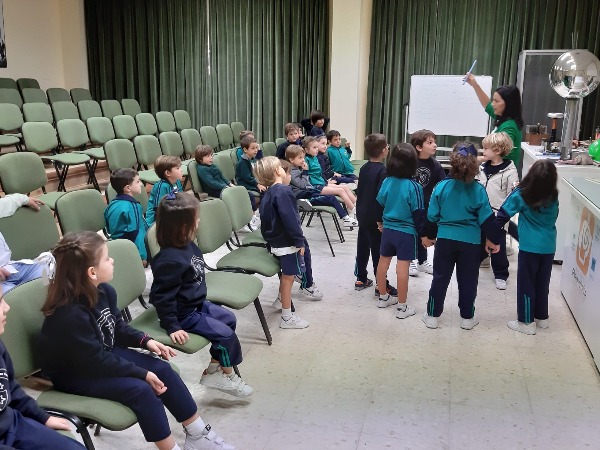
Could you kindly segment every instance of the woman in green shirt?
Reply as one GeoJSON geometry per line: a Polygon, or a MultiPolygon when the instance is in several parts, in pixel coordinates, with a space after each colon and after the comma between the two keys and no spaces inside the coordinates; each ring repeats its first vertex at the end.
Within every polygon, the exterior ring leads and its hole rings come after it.
{"type": "Polygon", "coordinates": [[[518,88],[514,86],[501,86],[497,88],[493,95],[491,100],[478,84],[474,76],[470,73],[467,78],[467,83],[472,86],[481,104],[485,110],[495,121],[495,128],[492,132],[506,132],[510,137],[513,143],[513,148],[511,152],[506,158],[512,160],[517,168],[519,167],[521,152],[522,133],[521,130],[523,126],[521,96],[518,88]]]}

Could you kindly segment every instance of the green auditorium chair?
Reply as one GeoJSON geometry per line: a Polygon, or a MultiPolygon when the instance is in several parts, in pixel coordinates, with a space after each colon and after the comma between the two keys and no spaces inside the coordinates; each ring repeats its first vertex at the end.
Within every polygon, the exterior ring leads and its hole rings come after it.
{"type": "Polygon", "coordinates": [[[172,132],[176,131],[176,126],[174,117],[172,113],[168,111],[160,111],[156,113],[156,119],[159,133],[166,132],[172,132]]]}
{"type": "Polygon", "coordinates": [[[97,232],[105,229],[104,211],[106,204],[103,196],[99,191],[92,189],[83,189],[81,190],[71,191],[60,197],[56,203],[56,215],[63,235],[71,232],[90,231],[97,232]]]}
{"type": "Polygon", "coordinates": [[[25,103],[23,106],[23,114],[25,121],[30,122],[46,122],[51,124],[54,123],[54,119],[51,108],[48,104],[44,103],[25,103]]]}
{"type": "Polygon", "coordinates": [[[60,101],[64,101],[71,102],[72,100],[69,93],[66,89],[62,88],[50,88],[46,91],[50,104],[60,101]]]}
{"type": "Polygon", "coordinates": [[[7,88],[0,88],[0,103],[6,103],[15,105],[20,108],[22,108],[23,102],[21,95],[17,89],[7,88]]]}
{"type": "Polygon", "coordinates": [[[185,110],[174,110],[174,117],[177,131],[181,132],[184,130],[192,128],[192,124],[191,119],[189,113],[185,110]]]}
{"type": "Polygon", "coordinates": [[[150,113],[140,113],[135,116],[135,121],[137,125],[138,131],[140,135],[149,135],[158,136],[158,128],[156,120],[154,116],[150,113]]]}
{"type": "Polygon", "coordinates": [[[101,103],[102,112],[103,116],[112,119],[116,116],[123,115],[123,110],[122,112],[121,104],[116,100],[109,99],[111,100],[103,100],[99,103],[101,103]]]}
{"type": "Polygon", "coordinates": [[[89,90],[84,88],[74,88],[70,90],[70,94],[73,102],[76,106],[80,101],[85,100],[93,100],[93,99],[89,90]]]}
{"type": "Polygon", "coordinates": [[[25,88],[21,90],[21,94],[24,104],[29,103],[44,103],[48,104],[48,99],[45,93],[42,89],[36,88],[25,88]]]}
{"type": "Polygon", "coordinates": [[[233,134],[234,142],[235,146],[240,144],[240,133],[245,130],[244,124],[241,122],[232,122],[231,125],[231,129],[233,134]]]}
{"type": "Polygon", "coordinates": [[[220,150],[225,150],[230,149],[234,147],[234,136],[232,132],[231,128],[229,124],[218,124],[216,127],[216,131],[219,143],[220,150]]]}
{"type": "Polygon", "coordinates": [[[128,115],[117,115],[112,118],[113,124],[114,129],[116,138],[121,139],[126,139],[131,140],[138,135],[138,130],[136,125],[135,120],[132,116],[128,115]]]}
{"type": "Polygon", "coordinates": [[[58,122],[64,119],[75,119],[79,120],[80,118],[77,107],[70,101],[58,101],[51,104],[54,117],[56,122],[58,122]]]}
{"type": "Polygon", "coordinates": [[[139,102],[135,99],[124,98],[121,101],[122,110],[124,115],[128,115],[134,117],[142,112],[139,102]]]}
{"type": "Polygon", "coordinates": [[[77,104],[79,111],[80,118],[85,122],[92,117],[103,117],[102,111],[99,103],[94,100],[80,100],[77,104]]]}

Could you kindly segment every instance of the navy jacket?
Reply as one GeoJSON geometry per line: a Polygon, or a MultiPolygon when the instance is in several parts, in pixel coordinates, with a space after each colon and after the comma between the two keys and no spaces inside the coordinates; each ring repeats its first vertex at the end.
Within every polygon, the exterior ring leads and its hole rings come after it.
{"type": "Polygon", "coordinates": [[[334,171],[332,167],[331,162],[326,152],[325,153],[317,152],[317,158],[320,165],[321,166],[322,176],[325,180],[331,179],[334,175],[334,171]]]}
{"type": "Polygon", "coordinates": [[[283,143],[278,146],[276,152],[276,156],[280,159],[286,159],[285,154],[287,147],[293,144],[296,145],[302,145],[302,141],[303,140],[299,139],[296,142],[292,143],[286,140],[287,141],[283,143]]]}
{"type": "Polygon", "coordinates": [[[286,186],[282,184],[275,184],[268,188],[260,204],[261,232],[270,247],[275,248],[281,248],[293,246],[300,248],[304,246],[304,237],[301,226],[297,206],[297,202],[290,186],[286,186]]]}
{"type": "Polygon", "coordinates": [[[245,187],[249,191],[253,191],[258,192],[257,181],[253,174],[252,168],[252,164],[250,160],[243,157],[237,162],[235,174],[236,185],[245,187]]]}
{"type": "Polygon", "coordinates": [[[301,121],[301,124],[305,131],[306,136],[310,136],[317,137],[326,134],[325,130],[326,130],[331,119],[327,116],[324,120],[324,124],[322,128],[317,126],[312,123],[310,118],[306,118],[301,121]]]}
{"type": "Polygon", "coordinates": [[[356,210],[356,217],[361,226],[364,224],[372,224],[376,222],[383,222],[383,206],[376,201],[380,189],[384,179],[386,178],[386,168],[384,164],[370,161],[361,166],[359,177],[359,183],[356,192],[357,197],[356,210]]]}

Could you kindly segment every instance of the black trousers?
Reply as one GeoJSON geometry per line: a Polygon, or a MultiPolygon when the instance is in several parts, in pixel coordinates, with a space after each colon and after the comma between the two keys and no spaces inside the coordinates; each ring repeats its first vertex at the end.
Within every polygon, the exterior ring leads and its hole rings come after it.
{"type": "Polygon", "coordinates": [[[382,233],[377,229],[377,225],[376,221],[371,223],[359,223],[357,242],[357,250],[355,268],[355,275],[359,280],[364,281],[368,276],[367,267],[370,255],[372,262],[374,275],[376,275],[378,262],[380,257],[380,249],[382,233]]]}

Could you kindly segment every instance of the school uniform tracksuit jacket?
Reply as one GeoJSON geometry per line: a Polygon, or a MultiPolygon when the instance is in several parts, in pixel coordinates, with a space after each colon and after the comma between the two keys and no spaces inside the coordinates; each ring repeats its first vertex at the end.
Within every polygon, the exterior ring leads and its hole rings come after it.
{"type": "Polygon", "coordinates": [[[209,196],[219,198],[222,190],[228,187],[231,181],[226,180],[218,167],[214,164],[209,165],[199,164],[197,166],[197,172],[201,186],[204,192],[206,192],[209,196]]]}
{"type": "Polygon", "coordinates": [[[147,252],[145,242],[145,238],[148,227],[143,216],[141,204],[132,196],[124,194],[119,194],[108,205],[104,212],[104,216],[108,232],[112,239],[127,239],[133,242],[137,248],[142,260],[147,260],[147,252]]]}

